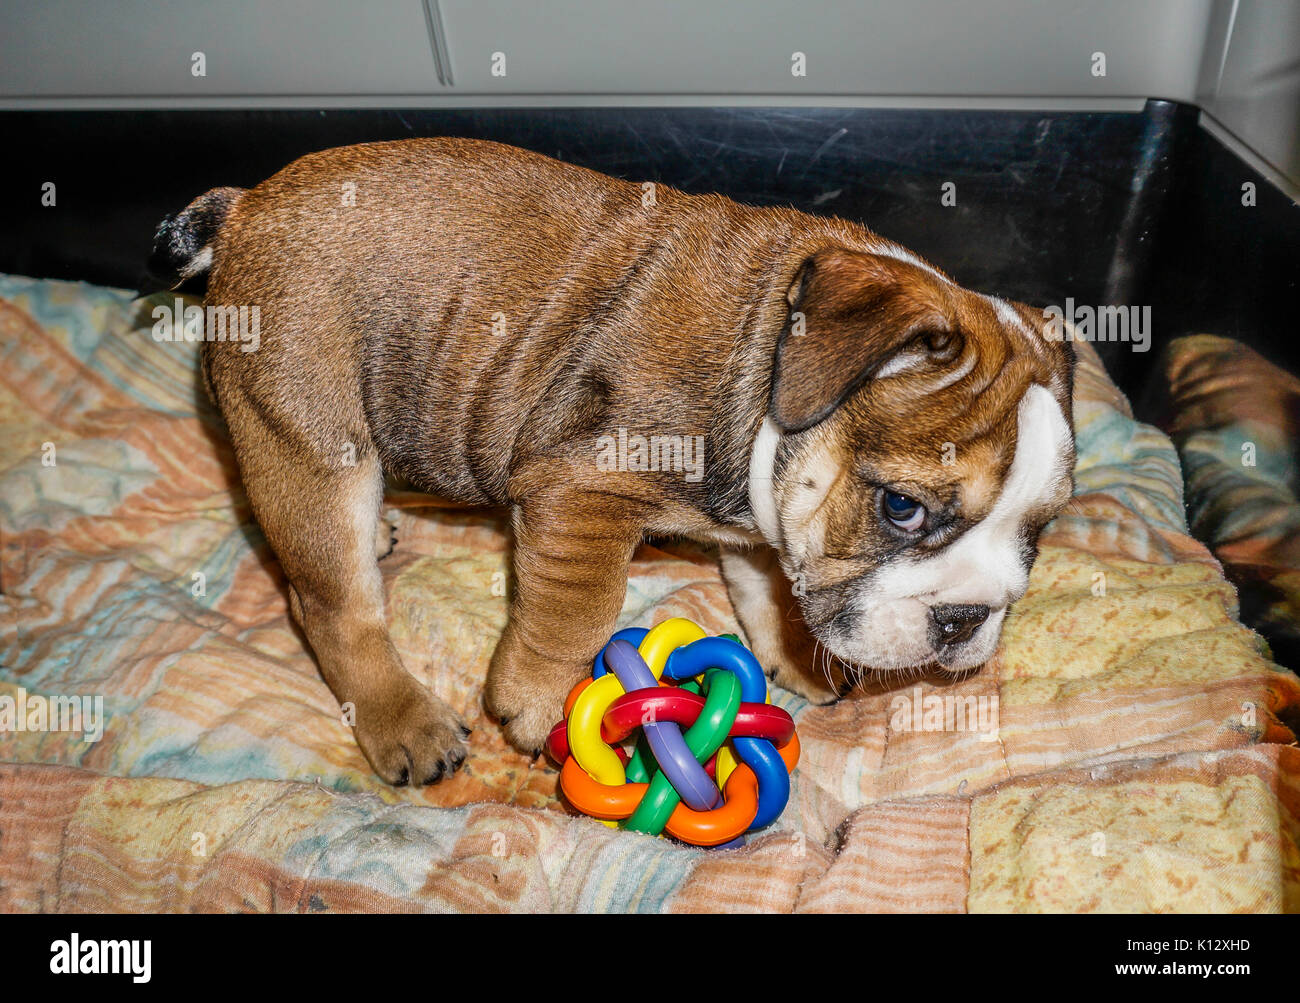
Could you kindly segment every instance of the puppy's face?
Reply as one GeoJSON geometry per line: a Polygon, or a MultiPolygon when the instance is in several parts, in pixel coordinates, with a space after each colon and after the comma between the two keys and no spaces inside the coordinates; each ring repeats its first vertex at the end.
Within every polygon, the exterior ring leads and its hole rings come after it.
{"type": "Polygon", "coordinates": [[[792,317],[778,348],[770,412],[753,451],[750,491],[757,524],[777,549],[811,631],[830,652],[854,666],[890,670],[935,664],[956,671],[980,665],[994,652],[1007,608],[1025,592],[1040,530],[1064,507],[1071,495],[1074,449],[1070,410],[1072,354],[1064,343],[1045,340],[1034,311],[962,289],[904,250],[887,246],[877,255],[832,248],[805,261],[788,294],[792,317]]]}

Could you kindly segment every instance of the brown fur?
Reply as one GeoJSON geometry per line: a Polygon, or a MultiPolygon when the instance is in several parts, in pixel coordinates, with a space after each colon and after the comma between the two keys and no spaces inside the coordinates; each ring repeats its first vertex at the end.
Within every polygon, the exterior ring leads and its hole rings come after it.
{"type": "MultiPolygon", "coordinates": [[[[291,605],[337,698],[356,705],[356,737],[379,775],[390,782],[435,780],[464,759],[461,719],[408,675],[389,640],[375,550],[385,471],[443,498],[513,508],[516,582],[508,627],[492,659],[484,699],[519,748],[538,750],[568,691],[608,637],[623,601],[629,560],[644,534],[681,534],[737,546],[756,540],[747,491],[749,449],[768,410],[788,431],[777,469],[794,468],[812,449],[834,457],[841,473],[820,506],[826,550],[804,615],[832,610],[824,600],[861,562],[887,559],[890,544],[876,538],[860,482],[901,482],[973,520],[990,505],[1016,441],[1014,404],[1030,381],[1052,385],[1068,412],[1068,353],[1008,331],[984,300],[879,251],[892,246],[857,224],[655,187],[653,205],[643,205],[644,188],[507,146],[452,138],[354,146],[305,156],[252,190],[229,197],[213,239],[208,304],[260,306],[262,341],[256,353],[220,341],[205,344],[204,371],[230,430],[253,510],[290,581],[291,605]],[[696,484],[673,472],[606,472],[593,463],[597,437],[623,427],[631,433],[705,436],[705,476],[696,484]],[[925,355],[923,371],[876,387],[871,372],[902,349],[925,355]],[[924,382],[959,365],[970,352],[978,358],[971,375],[943,393],[926,395],[924,382]],[[962,443],[959,466],[939,465],[942,443],[962,443]],[[808,319],[804,335],[790,334],[792,307],[808,319]],[[355,206],[343,204],[346,184],[355,185],[355,206]]],[[[778,650],[770,614],[738,610],[749,634],[767,639],[757,649],[797,686],[823,696],[796,661],[812,650],[802,640],[778,650]]]]}

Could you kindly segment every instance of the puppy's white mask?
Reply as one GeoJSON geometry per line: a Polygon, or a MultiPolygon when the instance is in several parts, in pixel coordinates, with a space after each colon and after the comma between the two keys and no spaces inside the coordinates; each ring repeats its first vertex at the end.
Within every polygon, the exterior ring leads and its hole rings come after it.
{"type": "MultiPolygon", "coordinates": [[[[1017,439],[1013,459],[994,502],[983,518],[938,551],[919,555],[903,553],[851,582],[839,613],[814,630],[821,643],[838,658],[856,666],[881,670],[898,670],[934,664],[957,672],[983,664],[995,650],[1008,607],[1024,594],[1034,553],[1030,514],[1057,505],[1068,492],[1074,453],[1070,427],[1054,395],[1036,383],[1024,392],[1017,409],[1017,439]]],[[[769,419],[758,434],[751,456],[749,491],[755,525],[781,555],[788,573],[816,543],[816,533],[792,529],[805,519],[796,493],[786,493],[781,511],[772,479],[781,432],[769,419]]]]}

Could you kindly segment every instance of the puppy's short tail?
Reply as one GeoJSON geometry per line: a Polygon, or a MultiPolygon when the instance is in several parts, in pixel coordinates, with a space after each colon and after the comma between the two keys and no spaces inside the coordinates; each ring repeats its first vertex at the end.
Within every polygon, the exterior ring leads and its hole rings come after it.
{"type": "Polygon", "coordinates": [[[205,273],[212,265],[213,241],[232,208],[247,193],[245,188],[223,187],[214,189],[198,197],[179,213],[165,217],[156,229],[151,255],[146,266],[149,283],[159,289],[173,289],[186,280],[205,273]]]}

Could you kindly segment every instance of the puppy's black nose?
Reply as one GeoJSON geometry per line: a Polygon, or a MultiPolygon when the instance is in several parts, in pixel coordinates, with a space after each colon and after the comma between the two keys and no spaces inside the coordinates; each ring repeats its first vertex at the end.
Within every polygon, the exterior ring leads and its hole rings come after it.
{"type": "Polygon", "coordinates": [[[986,620],[990,611],[986,605],[938,605],[930,608],[932,624],[930,633],[932,642],[935,647],[956,645],[969,640],[986,620]]]}

